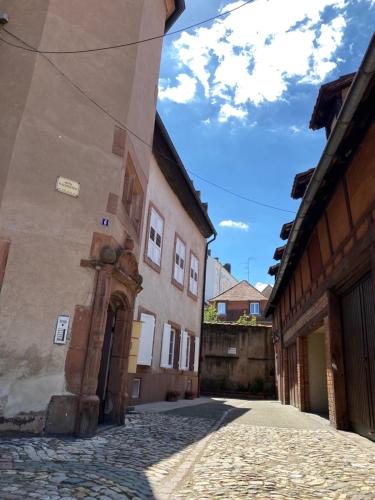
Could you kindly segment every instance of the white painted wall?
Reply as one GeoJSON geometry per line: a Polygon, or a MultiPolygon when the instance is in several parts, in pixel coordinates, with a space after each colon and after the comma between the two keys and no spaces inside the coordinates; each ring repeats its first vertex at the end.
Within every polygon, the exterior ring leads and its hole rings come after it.
{"type": "Polygon", "coordinates": [[[152,368],[154,372],[160,372],[160,364],[163,324],[172,321],[181,326],[181,330],[189,330],[197,336],[200,336],[203,281],[203,268],[205,252],[205,240],[165,179],[153,156],[151,160],[145,210],[145,218],[141,247],[140,273],[143,277],[143,285],[144,289],[137,298],[135,310],[135,319],[137,319],[140,306],[156,315],[155,333],[153,349],[152,368]],[[160,273],[151,268],[143,259],[147,232],[147,217],[150,202],[157,208],[164,218],[164,230],[160,273]],[[186,247],[186,261],[184,287],[183,292],[171,283],[174,258],[175,232],[184,240],[186,247]],[[191,249],[199,259],[198,300],[193,300],[187,293],[190,259],[189,258],[191,249]]]}
{"type": "Polygon", "coordinates": [[[205,300],[207,301],[232,287],[239,281],[231,275],[224,267],[220,262],[211,256],[207,256],[207,262],[206,281],[205,300]]]}

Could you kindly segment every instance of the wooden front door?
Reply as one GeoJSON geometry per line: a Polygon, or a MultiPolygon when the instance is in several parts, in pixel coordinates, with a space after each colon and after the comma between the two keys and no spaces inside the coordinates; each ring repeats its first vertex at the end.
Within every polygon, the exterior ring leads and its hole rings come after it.
{"type": "Polygon", "coordinates": [[[373,285],[371,275],[367,275],[342,297],[341,303],[342,311],[344,354],[345,374],[349,423],[355,431],[375,441],[375,305],[373,285]]]}
{"type": "Polygon", "coordinates": [[[296,343],[295,343],[288,347],[288,370],[289,392],[289,396],[290,404],[298,408],[298,389],[297,366],[297,352],[296,343]]]}
{"type": "Polygon", "coordinates": [[[98,379],[97,395],[99,398],[99,415],[98,422],[101,423],[104,421],[105,410],[108,382],[111,360],[113,340],[114,331],[116,320],[116,314],[110,306],[108,310],[105,333],[103,343],[101,361],[98,379]]]}

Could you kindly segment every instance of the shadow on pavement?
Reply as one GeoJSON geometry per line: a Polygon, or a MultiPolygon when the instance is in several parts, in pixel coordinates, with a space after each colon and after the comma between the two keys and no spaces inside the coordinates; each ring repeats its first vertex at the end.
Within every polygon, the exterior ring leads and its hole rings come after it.
{"type": "Polygon", "coordinates": [[[75,499],[81,498],[134,499],[164,498],[157,494],[158,489],[165,487],[180,464],[184,462],[191,450],[191,446],[211,433],[214,425],[228,410],[232,410],[225,420],[226,424],[249,411],[244,408],[237,408],[223,400],[165,411],[161,413],[136,413],[127,415],[126,426],[103,429],[95,437],[88,439],[78,439],[50,437],[16,437],[2,440],[0,444],[0,499],[5,500],[12,500],[24,498],[51,499],[66,498],[75,499]]]}

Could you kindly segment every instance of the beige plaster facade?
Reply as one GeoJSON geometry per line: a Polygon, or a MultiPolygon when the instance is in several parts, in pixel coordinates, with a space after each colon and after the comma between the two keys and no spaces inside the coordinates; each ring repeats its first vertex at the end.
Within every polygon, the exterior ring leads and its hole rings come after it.
{"type": "MultiPolygon", "coordinates": [[[[131,158],[143,190],[146,190],[151,151],[148,147],[123,129],[116,128],[117,123],[90,100],[94,100],[120,122],[148,142],[152,141],[162,40],[109,51],[78,54],[38,55],[0,43],[0,151],[0,247],[9,246],[8,258],[3,260],[3,280],[0,293],[0,429],[42,431],[51,396],[72,395],[67,383],[66,360],[74,323],[78,324],[77,307],[88,312],[87,330],[94,328],[93,317],[101,267],[83,265],[82,261],[99,258],[101,241],[117,249],[131,249],[133,257],[119,265],[123,271],[132,262],[132,276],[136,276],[136,262],[140,254],[140,239],[129,217],[125,214],[121,203],[127,159],[131,158]],[[70,327],[66,344],[58,345],[53,343],[57,317],[62,314],[70,316],[70,327]],[[58,192],[54,186],[59,175],[80,183],[79,197],[72,197],[58,192]],[[102,225],[102,218],[108,219],[108,226],[102,225]],[[83,90],[75,88],[69,80],[83,90]]],[[[0,0],[0,10],[9,13],[8,30],[40,50],[69,50],[93,48],[134,41],[163,33],[167,16],[167,3],[171,12],[171,3],[164,0],[89,0],[34,0],[0,0]]],[[[109,294],[121,286],[112,277],[103,294],[109,304],[109,294]]],[[[95,334],[99,335],[95,349],[100,353],[106,311],[95,334]]],[[[133,309],[137,284],[129,297],[127,308],[133,309]]],[[[3,37],[13,43],[23,44],[4,32],[3,37]]]]}
{"type": "Polygon", "coordinates": [[[178,391],[183,398],[185,390],[193,390],[196,394],[198,388],[197,369],[161,368],[163,325],[171,322],[179,332],[186,330],[193,337],[200,337],[203,292],[204,266],[206,247],[206,239],[201,233],[187,211],[159,168],[156,158],[152,155],[149,177],[141,254],[145,255],[147,251],[148,229],[147,218],[150,207],[156,208],[164,220],[164,227],[160,270],[156,270],[147,263],[147,259],[142,259],[140,263],[140,272],[143,277],[143,285],[144,289],[137,298],[135,312],[135,319],[139,319],[141,311],[146,311],[155,316],[155,328],[153,342],[152,362],[151,366],[137,366],[137,374],[130,376],[132,382],[134,378],[141,379],[139,398],[130,399],[134,404],[165,399],[167,391],[178,391]],[[183,287],[178,287],[172,283],[173,267],[175,260],[175,243],[176,233],[186,246],[186,254],[183,287]],[[195,300],[188,294],[190,251],[199,259],[198,286],[198,295],[195,300]]]}

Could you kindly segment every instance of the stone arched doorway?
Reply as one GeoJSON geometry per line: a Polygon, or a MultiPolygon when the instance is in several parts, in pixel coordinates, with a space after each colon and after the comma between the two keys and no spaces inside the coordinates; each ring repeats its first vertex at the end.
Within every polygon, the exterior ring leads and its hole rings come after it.
{"type": "Polygon", "coordinates": [[[97,428],[98,420],[105,421],[120,425],[124,423],[127,397],[126,388],[133,315],[136,296],[142,289],[142,278],[138,272],[138,262],[133,250],[132,240],[127,239],[123,248],[112,239],[105,237],[105,245],[100,238],[93,242],[91,260],[81,260],[81,266],[93,269],[95,273],[93,300],[91,307],[76,306],[71,335],[65,366],[67,393],[52,396],[47,410],[45,432],[55,434],[73,434],[84,437],[92,436],[97,428]]]}
{"type": "Polygon", "coordinates": [[[96,393],[99,399],[99,410],[98,423],[108,422],[120,425],[124,423],[126,400],[126,380],[132,323],[132,310],[126,297],[123,293],[115,292],[110,298],[107,313],[106,327],[105,327],[96,393]]]}

